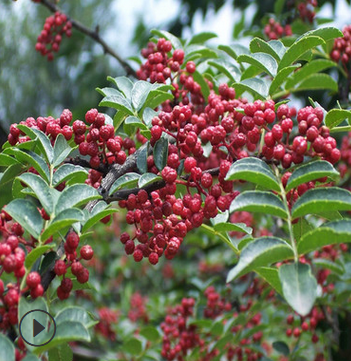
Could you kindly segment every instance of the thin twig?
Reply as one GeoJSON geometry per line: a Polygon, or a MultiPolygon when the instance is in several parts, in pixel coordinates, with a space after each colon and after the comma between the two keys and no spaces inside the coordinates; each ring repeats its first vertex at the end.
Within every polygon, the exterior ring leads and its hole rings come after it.
{"type": "MultiPolygon", "coordinates": [[[[94,40],[101,45],[105,52],[113,57],[118,61],[125,71],[127,75],[137,78],[135,71],[131,67],[128,63],[119,56],[100,36],[98,30],[98,26],[94,31],[88,28],[77,20],[70,18],[66,13],[68,20],[72,23],[72,27],[73,27],[82,33],[88,36],[94,40]]],[[[55,4],[48,0],[41,0],[41,4],[47,8],[52,12],[62,12],[60,8],[55,4]]]]}

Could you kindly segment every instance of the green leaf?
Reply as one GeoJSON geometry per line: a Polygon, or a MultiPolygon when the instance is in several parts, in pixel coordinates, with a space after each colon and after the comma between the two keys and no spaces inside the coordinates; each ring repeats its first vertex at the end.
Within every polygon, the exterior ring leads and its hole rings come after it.
{"type": "MultiPolygon", "coordinates": [[[[24,361],[40,361],[38,357],[33,354],[29,354],[27,353],[26,357],[23,359],[21,360],[24,361]]],[[[49,361],[53,361],[51,359],[51,357],[49,361]]],[[[71,361],[70,359],[69,361],[71,361]]]]}
{"type": "Polygon", "coordinates": [[[148,128],[151,128],[152,126],[152,122],[153,118],[157,117],[158,116],[157,112],[156,112],[152,109],[148,107],[144,109],[143,114],[143,120],[145,124],[146,124],[148,128]]]}
{"type": "Polygon", "coordinates": [[[105,97],[106,96],[112,96],[125,97],[125,95],[121,92],[118,90],[114,88],[108,87],[104,87],[106,88],[96,88],[96,89],[101,95],[105,97]]]}
{"type": "Polygon", "coordinates": [[[19,162],[19,161],[15,159],[15,158],[3,153],[1,154],[0,155],[0,167],[3,166],[7,167],[12,165],[20,163],[19,162]]]}
{"type": "Polygon", "coordinates": [[[295,91],[316,90],[330,90],[334,92],[338,92],[338,85],[337,83],[330,75],[322,73],[316,73],[318,74],[313,74],[305,78],[304,79],[295,89],[291,90],[292,91],[297,92],[295,91]]]}
{"type": "Polygon", "coordinates": [[[66,140],[62,134],[59,134],[56,139],[55,141],[54,148],[53,162],[53,166],[56,167],[62,163],[69,155],[73,150],[68,144],[66,140]]]}
{"type": "Polygon", "coordinates": [[[146,130],[149,128],[137,117],[133,116],[128,116],[125,120],[125,124],[132,125],[134,127],[146,130]]]}
{"type": "Polygon", "coordinates": [[[291,189],[295,188],[304,183],[321,178],[325,177],[329,177],[333,179],[337,178],[339,174],[335,169],[329,162],[323,160],[319,160],[305,164],[304,164],[294,170],[287,183],[286,188],[286,192],[290,191],[291,189]]]}
{"type": "Polygon", "coordinates": [[[0,334],[0,360],[3,361],[15,361],[15,350],[14,345],[6,335],[0,334]]]}
{"type": "Polygon", "coordinates": [[[245,246],[241,252],[238,264],[228,273],[227,279],[227,283],[232,281],[232,280],[258,268],[290,258],[294,258],[294,254],[293,250],[289,244],[283,240],[275,237],[262,237],[256,239],[245,246]]]}
{"type": "Polygon", "coordinates": [[[144,104],[144,108],[148,107],[152,109],[156,108],[163,103],[168,100],[172,100],[174,98],[173,94],[164,91],[158,90],[151,90],[149,94],[147,99],[144,104]]]}
{"type": "Polygon", "coordinates": [[[82,205],[87,203],[91,200],[97,199],[101,198],[101,197],[95,188],[84,184],[76,184],[64,189],[60,195],[57,202],[55,209],[55,214],[57,215],[62,211],[66,209],[82,205]]]}
{"type": "MultiPolygon", "coordinates": [[[[252,53],[265,53],[270,55],[271,56],[278,62],[280,61],[280,56],[270,44],[270,43],[263,40],[261,38],[255,37],[250,43],[250,49],[252,53]]],[[[284,47],[283,43],[282,46],[284,47]]]]}
{"type": "Polygon", "coordinates": [[[139,334],[144,337],[149,341],[154,342],[158,342],[156,341],[160,340],[161,336],[157,328],[152,326],[146,326],[140,330],[139,334]]]}
{"type": "Polygon", "coordinates": [[[56,171],[53,176],[53,186],[55,187],[58,185],[62,182],[67,181],[74,181],[78,183],[83,183],[86,179],[88,175],[88,171],[86,170],[82,167],[77,165],[67,164],[62,164],[56,171]]]}
{"type": "Polygon", "coordinates": [[[22,150],[24,151],[14,148],[10,149],[7,149],[6,152],[13,154],[20,163],[32,166],[48,183],[49,181],[49,169],[47,163],[39,156],[35,153],[31,151],[27,150],[22,150]]]}
{"type": "Polygon", "coordinates": [[[236,59],[239,63],[243,62],[248,63],[260,69],[273,77],[276,77],[278,65],[275,59],[269,54],[264,53],[262,52],[258,52],[260,53],[255,53],[251,55],[241,55],[236,59]]]}
{"type": "Polygon", "coordinates": [[[66,344],[69,342],[77,341],[81,341],[90,342],[90,336],[88,331],[85,327],[81,322],[73,321],[66,321],[57,325],[55,337],[46,345],[37,348],[33,351],[37,354],[40,354],[47,350],[55,347],[62,344],[66,344]]]}
{"type": "Polygon", "coordinates": [[[274,341],[272,345],[275,350],[281,354],[285,355],[283,356],[288,356],[290,354],[290,350],[288,345],[285,342],[281,341],[274,341]]]}
{"type": "Polygon", "coordinates": [[[323,268],[328,269],[337,274],[342,276],[345,272],[345,269],[334,261],[332,261],[322,258],[314,258],[313,260],[313,264],[316,266],[322,267],[323,268]]]}
{"type": "Polygon", "coordinates": [[[84,215],[83,211],[77,208],[70,208],[63,210],[55,216],[49,224],[44,231],[42,235],[42,239],[44,240],[48,239],[52,235],[53,235],[63,228],[68,227],[72,225],[77,222],[84,222],[84,215]]]}
{"type": "Polygon", "coordinates": [[[344,220],[339,220],[325,223],[319,227],[308,232],[303,235],[300,240],[297,247],[299,254],[305,254],[319,249],[327,245],[334,244],[347,243],[351,242],[351,220],[347,219],[342,219],[344,220]]]}
{"type": "Polygon", "coordinates": [[[141,175],[133,172],[129,172],[131,173],[126,173],[126,174],[118,178],[112,185],[109,192],[109,195],[111,195],[118,190],[122,188],[126,188],[128,186],[136,186],[141,175]]]}
{"type": "Polygon", "coordinates": [[[252,78],[248,79],[244,79],[239,83],[235,83],[231,85],[235,88],[235,90],[241,94],[246,91],[247,91],[253,95],[253,96],[257,97],[262,100],[265,100],[268,95],[268,92],[269,88],[264,80],[259,78],[252,78]]]}
{"type": "Polygon", "coordinates": [[[32,202],[26,199],[15,199],[7,205],[5,209],[7,213],[11,215],[11,217],[15,219],[19,224],[35,238],[39,238],[42,229],[44,224],[44,221],[36,207],[32,202]]]}
{"type": "Polygon", "coordinates": [[[212,66],[228,77],[231,81],[235,82],[240,80],[240,71],[236,66],[229,62],[224,60],[210,60],[212,61],[208,61],[208,65],[212,66]]]}
{"type": "Polygon", "coordinates": [[[336,109],[332,109],[326,114],[325,119],[325,123],[327,127],[331,129],[335,127],[341,123],[342,123],[346,118],[350,124],[351,120],[351,112],[350,110],[336,109]]]}
{"type": "Polygon", "coordinates": [[[15,164],[10,166],[9,166],[3,174],[0,173],[0,188],[1,192],[0,203],[0,208],[1,208],[6,204],[10,202],[13,198],[11,192],[15,177],[17,177],[19,173],[23,172],[23,166],[20,164],[15,164]]]}
{"type": "Polygon", "coordinates": [[[132,104],[134,108],[138,111],[142,108],[152,88],[152,84],[146,81],[138,80],[134,85],[132,91],[132,104]]]}
{"type": "Polygon", "coordinates": [[[335,187],[325,187],[321,188],[317,188],[309,190],[300,197],[296,202],[292,208],[292,217],[297,218],[309,214],[334,211],[351,210],[351,194],[348,190],[335,187]]]}
{"type": "Polygon", "coordinates": [[[240,232],[248,234],[252,234],[253,229],[250,227],[246,226],[246,224],[244,223],[236,223],[222,222],[218,222],[220,223],[216,223],[213,227],[215,231],[222,232],[229,232],[233,231],[240,232]]]}
{"type": "Polygon", "coordinates": [[[207,99],[210,94],[210,89],[208,84],[204,78],[201,73],[200,73],[196,70],[192,75],[195,82],[196,82],[200,85],[202,94],[205,100],[207,100],[207,99]]]}
{"type": "Polygon", "coordinates": [[[293,71],[301,66],[301,64],[293,64],[295,65],[288,66],[280,70],[273,80],[270,86],[269,90],[269,94],[272,95],[287,79],[291,72],[293,72],[293,71]]]}
{"type": "Polygon", "coordinates": [[[118,212],[118,210],[114,208],[108,207],[108,205],[103,201],[99,201],[94,207],[91,211],[92,212],[87,212],[89,217],[84,224],[82,228],[82,232],[86,232],[89,229],[95,224],[105,217],[114,213],[118,212]]]}
{"type": "Polygon", "coordinates": [[[251,78],[256,77],[261,74],[262,71],[258,68],[255,66],[251,65],[245,69],[242,74],[240,80],[243,81],[243,80],[251,78]]]}
{"type": "Polygon", "coordinates": [[[343,37],[343,34],[341,30],[337,28],[333,27],[322,27],[308,32],[303,35],[304,37],[307,36],[307,37],[311,36],[311,35],[320,37],[324,39],[324,41],[326,41],[340,37],[343,37]]]}
{"type": "Polygon", "coordinates": [[[274,194],[270,192],[258,191],[247,191],[240,194],[235,198],[231,204],[230,208],[230,212],[241,211],[245,210],[251,212],[258,212],[272,215],[284,218],[288,217],[287,211],[285,208],[283,203],[279,197],[274,194]]]}
{"type": "Polygon", "coordinates": [[[130,115],[134,115],[134,113],[130,103],[127,99],[121,96],[115,96],[117,95],[113,96],[108,96],[103,98],[99,105],[100,106],[108,107],[113,108],[128,114],[130,115]]]}
{"type": "Polygon", "coordinates": [[[199,45],[190,45],[187,49],[184,60],[183,64],[185,65],[188,61],[197,59],[202,58],[218,58],[217,52],[207,47],[199,45]]]}
{"type": "Polygon", "coordinates": [[[274,12],[276,15],[280,15],[282,12],[285,4],[285,0],[276,0],[274,4],[274,12]]]}
{"type": "Polygon", "coordinates": [[[148,144],[143,148],[141,149],[137,157],[137,162],[136,160],[138,170],[143,174],[147,172],[148,166],[147,166],[148,148],[149,148],[148,144]]]}
{"type": "Polygon", "coordinates": [[[24,183],[32,189],[35,194],[49,216],[50,216],[54,208],[54,204],[50,189],[47,183],[39,176],[35,174],[31,173],[24,173],[17,178],[24,183]]]}
{"type": "Polygon", "coordinates": [[[250,53],[249,49],[245,46],[241,44],[236,43],[231,46],[223,45],[219,45],[218,48],[219,49],[223,51],[224,51],[235,60],[237,59],[237,57],[243,54],[250,54],[250,53]]]}
{"type": "Polygon", "coordinates": [[[294,73],[287,81],[285,89],[292,89],[297,84],[302,81],[307,77],[314,73],[317,73],[332,67],[335,67],[337,64],[333,61],[325,59],[315,59],[309,63],[305,64],[302,68],[294,73]]]}
{"type": "Polygon", "coordinates": [[[125,342],[126,343],[122,346],[124,350],[132,355],[139,355],[142,351],[142,344],[140,340],[136,338],[132,338],[125,342]]]}
{"type": "Polygon", "coordinates": [[[283,294],[281,283],[279,277],[278,270],[277,268],[269,267],[262,267],[255,269],[255,272],[261,277],[277,292],[281,295],[283,294]]]}
{"type": "Polygon", "coordinates": [[[212,32],[202,32],[197,34],[196,34],[189,40],[188,45],[193,44],[202,44],[208,40],[218,37],[216,36],[218,35],[212,32]]]}
{"type": "Polygon", "coordinates": [[[162,177],[158,176],[153,173],[145,173],[139,178],[138,183],[138,187],[141,188],[146,187],[146,186],[155,182],[163,180],[162,179],[162,177]]]}
{"type": "Polygon", "coordinates": [[[36,137],[39,141],[38,145],[48,163],[52,164],[53,159],[54,155],[54,151],[50,141],[46,134],[39,130],[34,128],[30,128],[24,125],[19,124],[17,127],[19,129],[29,136],[32,139],[36,139],[36,137]]]}
{"type": "Polygon", "coordinates": [[[40,257],[49,250],[53,248],[53,245],[42,245],[44,246],[39,246],[34,249],[29,253],[27,255],[25,261],[25,266],[27,270],[30,270],[39,257],[40,257]]]}
{"type": "Polygon", "coordinates": [[[237,161],[232,164],[226,176],[225,180],[244,180],[256,184],[260,185],[271,190],[280,191],[280,186],[276,178],[273,173],[269,167],[265,162],[258,158],[252,157],[248,157],[237,161]]]}
{"type": "Polygon", "coordinates": [[[308,51],[319,45],[325,44],[325,42],[322,38],[318,36],[314,36],[310,35],[311,36],[305,36],[295,41],[287,50],[283,56],[279,64],[278,71],[293,63],[308,51]]]}
{"type": "Polygon", "coordinates": [[[170,41],[171,42],[174,49],[180,49],[182,48],[182,44],[179,38],[168,32],[163,30],[153,29],[151,31],[152,34],[156,35],[161,38],[165,38],[165,39],[170,41]]]}
{"type": "Polygon", "coordinates": [[[71,349],[68,344],[63,344],[59,346],[49,350],[48,352],[49,356],[49,361],[72,361],[73,359],[73,353],[71,349]]]}
{"type": "Polygon", "coordinates": [[[296,240],[297,241],[299,241],[304,234],[314,229],[313,225],[304,218],[299,218],[298,222],[295,222],[293,225],[293,233],[296,240]]]}
{"type": "Polygon", "coordinates": [[[162,137],[155,143],[154,148],[154,155],[153,153],[154,161],[155,165],[159,171],[163,171],[161,170],[167,165],[168,153],[168,139],[164,137],[162,137]]]}
{"type": "Polygon", "coordinates": [[[317,282],[315,278],[311,273],[311,267],[307,264],[297,263],[299,264],[283,264],[279,269],[279,275],[282,285],[284,298],[293,309],[302,316],[306,316],[311,310],[317,296],[317,282]]]}
{"type": "Polygon", "coordinates": [[[128,100],[131,100],[132,89],[133,87],[133,82],[128,78],[124,76],[120,76],[120,77],[113,78],[111,77],[107,77],[108,80],[114,83],[117,87],[124,95],[128,100]]]}
{"type": "Polygon", "coordinates": [[[68,306],[58,312],[55,318],[56,324],[58,325],[61,323],[68,321],[74,321],[82,323],[86,328],[90,328],[91,327],[96,323],[84,308],[75,306],[68,306]]]}
{"type": "MultiPolygon", "coordinates": [[[[279,62],[282,58],[284,55],[287,49],[283,43],[279,40],[270,40],[268,43],[270,46],[274,51],[277,55],[279,59],[275,59],[279,62]]],[[[272,53],[271,55],[274,57],[274,56],[272,53]]]]}

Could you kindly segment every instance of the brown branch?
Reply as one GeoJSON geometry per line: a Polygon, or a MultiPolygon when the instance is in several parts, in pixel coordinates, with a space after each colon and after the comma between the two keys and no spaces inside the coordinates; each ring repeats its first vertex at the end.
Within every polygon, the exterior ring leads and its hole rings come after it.
{"type": "Polygon", "coordinates": [[[101,165],[97,168],[93,168],[88,161],[79,157],[75,157],[75,158],[70,157],[65,160],[64,163],[69,164],[78,165],[87,168],[96,170],[103,174],[107,174],[108,172],[108,167],[105,163],[105,165],[101,165]]]}
{"type": "MultiPolygon", "coordinates": [[[[131,67],[128,63],[119,56],[100,36],[98,30],[98,26],[94,31],[88,28],[84,25],[78,21],[67,16],[68,20],[72,23],[72,27],[73,27],[82,33],[88,36],[94,40],[101,45],[105,53],[110,55],[116,59],[123,68],[127,75],[137,78],[135,71],[131,67]]],[[[60,8],[55,4],[48,0],[41,0],[40,3],[54,13],[57,12],[62,12],[60,8]]]]}

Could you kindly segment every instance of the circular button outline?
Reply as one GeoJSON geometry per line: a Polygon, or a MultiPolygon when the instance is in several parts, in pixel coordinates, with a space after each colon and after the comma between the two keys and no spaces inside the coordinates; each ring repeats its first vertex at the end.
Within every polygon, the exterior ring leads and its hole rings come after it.
{"type": "Polygon", "coordinates": [[[51,314],[46,311],[39,309],[36,309],[29,311],[23,315],[19,324],[19,332],[23,340],[28,344],[32,346],[37,347],[43,346],[49,343],[54,337],[56,333],[56,323],[54,318],[51,314]],[[38,345],[39,344],[33,344],[27,341],[23,335],[21,329],[22,322],[27,315],[33,312],[37,312],[36,311],[42,312],[46,314],[50,317],[53,322],[54,327],[54,331],[53,334],[50,339],[46,342],[38,345]]]}

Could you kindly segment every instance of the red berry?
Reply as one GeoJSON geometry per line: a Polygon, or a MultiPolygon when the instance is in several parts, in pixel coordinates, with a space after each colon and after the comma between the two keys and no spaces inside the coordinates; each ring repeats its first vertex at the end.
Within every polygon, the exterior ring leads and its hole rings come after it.
{"type": "Polygon", "coordinates": [[[68,247],[74,250],[78,247],[79,241],[79,237],[77,233],[71,231],[67,236],[66,241],[68,247]]]}
{"type": "Polygon", "coordinates": [[[58,277],[66,273],[66,265],[64,261],[62,260],[57,260],[54,267],[54,271],[58,277]]]}
{"type": "Polygon", "coordinates": [[[81,248],[80,252],[81,256],[84,260],[91,260],[94,254],[94,252],[91,246],[89,245],[85,245],[81,248]]]}

